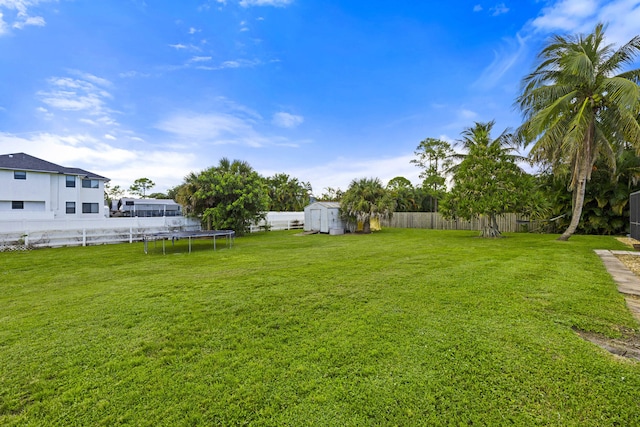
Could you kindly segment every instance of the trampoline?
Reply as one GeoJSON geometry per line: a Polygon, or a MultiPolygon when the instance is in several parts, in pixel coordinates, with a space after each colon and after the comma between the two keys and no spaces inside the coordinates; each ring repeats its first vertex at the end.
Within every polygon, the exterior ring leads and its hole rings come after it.
{"type": "Polygon", "coordinates": [[[143,236],[145,254],[148,254],[149,250],[148,243],[151,241],[156,242],[161,239],[163,254],[166,254],[166,241],[171,240],[173,246],[176,240],[187,238],[189,243],[189,253],[191,253],[192,245],[192,239],[201,238],[212,238],[213,242],[213,249],[216,250],[216,240],[221,237],[225,237],[225,246],[231,249],[235,236],[235,231],[231,230],[201,230],[197,231],[176,231],[155,233],[143,236]]]}

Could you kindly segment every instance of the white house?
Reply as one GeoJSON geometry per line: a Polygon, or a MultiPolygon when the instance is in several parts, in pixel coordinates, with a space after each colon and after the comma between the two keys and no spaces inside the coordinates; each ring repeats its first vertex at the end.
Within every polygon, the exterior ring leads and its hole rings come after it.
{"type": "Polygon", "coordinates": [[[17,219],[33,220],[72,219],[102,219],[109,214],[104,205],[104,184],[110,179],[82,169],[65,167],[22,153],[0,155],[0,219],[8,220],[17,219]]]}

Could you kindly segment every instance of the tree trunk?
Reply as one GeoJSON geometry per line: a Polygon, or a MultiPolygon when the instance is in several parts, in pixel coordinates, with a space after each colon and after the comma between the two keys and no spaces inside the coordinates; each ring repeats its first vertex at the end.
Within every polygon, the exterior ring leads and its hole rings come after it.
{"type": "Polygon", "coordinates": [[[363,221],[363,233],[366,234],[370,234],[371,232],[370,222],[370,218],[368,218],[363,221]]]}
{"type": "Polygon", "coordinates": [[[575,233],[580,221],[583,208],[587,180],[590,176],[591,169],[593,166],[593,154],[592,142],[595,135],[595,129],[593,121],[585,135],[584,146],[584,158],[582,163],[578,170],[578,176],[577,185],[575,189],[575,194],[574,205],[572,211],[572,216],[571,221],[568,227],[558,239],[561,241],[566,241],[575,233]]]}
{"type": "Polygon", "coordinates": [[[567,241],[575,232],[578,226],[580,221],[583,208],[585,192],[586,188],[586,178],[585,174],[581,171],[581,175],[578,180],[575,197],[575,202],[573,207],[571,221],[568,227],[557,240],[562,241],[567,241]]]}
{"type": "Polygon", "coordinates": [[[480,236],[484,238],[497,238],[502,236],[498,228],[497,222],[495,214],[490,214],[487,223],[483,227],[480,236]]]}

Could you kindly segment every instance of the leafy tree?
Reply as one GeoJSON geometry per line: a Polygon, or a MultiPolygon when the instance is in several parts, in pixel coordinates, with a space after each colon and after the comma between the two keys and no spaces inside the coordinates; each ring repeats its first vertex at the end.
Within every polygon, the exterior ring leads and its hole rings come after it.
{"type": "Polygon", "coordinates": [[[305,206],[309,204],[311,189],[310,183],[301,182],[296,178],[291,178],[288,174],[280,173],[266,179],[270,200],[269,211],[296,212],[303,211],[305,206]]]}
{"type": "Polygon", "coordinates": [[[394,200],[378,178],[372,179],[363,178],[358,180],[353,180],[348,188],[343,195],[341,201],[341,212],[344,217],[351,220],[361,221],[363,224],[363,233],[371,233],[370,222],[371,218],[390,218],[394,210],[394,200]]]}
{"type": "Polygon", "coordinates": [[[105,199],[108,203],[110,205],[113,200],[120,199],[124,194],[124,190],[118,185],[116,185],[112,187],[111,186],[109,182],[105,183],[105,199]]]}
{"type": "Polygon", "coordinates": [[[200,174],[191,172],[184,178],[184,182],[180,185],[170,190],[170,193],[174,194],[174,200],[182,205],[185,216],[202,217],[203,212],[207,207],[205,201],[199,197],[201,195],[197,192],[202,184],[199,182],[200,174]]]}
{"type": "Polygon", "coordinates": [[[140,178],[135,180],[133,184],[129,188],[129,192],[142,198],[146,198],[146,191],[151,188],[155,186],[155,183],[151,180],[147,178],[140,178]]]}
{"type": "Polygon", "coordinates": [[[416,190],[410,181],[404,177],[399,176],[390,180],[386,188],[390,195],[395,200],[395,212],[415,212],[420,210],[416,196],[416,190]]]}
{"type": "Polygon", "coordinates": [[[451,165],[451,157],[453,153],[451,146],[448,142],[434,138],[428,138],[420,142],[414,154],[418,157],[410,162],[423,169],[419,177],[423,179],[422,188],[429,198],[430,204],[430,212],[438,212],[438,201],[443,197],[446,190],[446,172],[451,165]]]}
{"type": "Polygon", "coordinates": [[[321,201],[340,201],[345,193],[339,188],[335,189],[331,187],[329,187],[325,188],[325,192],[316,198],[321,201]]]}
{"type": "MultiPolygon", "coordinates": [[[[598,160],[594,165],[590,182],[585,192],[585,198],[581,221],[575,233],[600,234],[623,234],[628,232],[629,222],[629,193],[640,190],[639,184],[640,174],[640,158],[636,154],[634,149],[628,147],[620,150],[616,157],[616,166],[613,170],[604,160],[598,160]]],[[[572,206],[572,198],[566,190],[566,184],[568,177],[568,171],[562,175],[547,173],[543,175],[545,186],[552,202],[554,220],[549,231],[554,232],[564,229],[569,225],[572,206]]]]}
{"type": "Polygon", "coordinates": [[[592,175],[593,167],[599,158],[613,168],[617,148],[627,142],[640,150],[640,125],[637,120],[640,109],[640,68],[615,75],[624,67],[632,64],[640,49],[640,36],[636,37],[615,51],[611,45],[604,44],[604,25],[599,23],[591,34],[574,36],[555,36],[539,55],[539,63],[533,72],[523,79],[523,92],[517,100],[517,104],[524,113],[525,121],[519,130],[528,143],[534,142],[530,155],[533,160],[549,162],[554,171],[569,169],[568,189],[573,192],[573,206],[570,223],[558,240],[568,240],[578,227],[584,206],[586,186],[592,175]]]}
{"type": "Polygon", "coordinates": [[[178,202],[183,205],[185,214],[201,218],[206,223],[208,228],[221,229],[230,229],[241,235],[248,232],[251,225],[263,220],[266,216],[269,198],[264,179],[245,162],[236,160],[231,162],[226,158],[222,158],[217,167],[212,167],[203,171],[198,174],[192,173],[186,177],[185,181],[177,191],[178,202]]]}
{"type": "Polygon", "coordinates": [[[170,198],[167,194],[160,192],[155,192],[157,193],[152,193],[147,197],[154,199],[170,199],[170,198]]]}
{"type": "Polygon", "coordinates": [[[514,141],[513,135],[505,131],[497,139],[491,139],[490,134],[495,122],[486,123],[476,123],[474,127],[465,129],[461,142],[466,152],[462,157],[462,161],[454,169],[453,180],[454,184],[450,192],[445,197],[441,206],[443,214],[447,217],[470,219],[480,217],[487,217],[480,236],[487,237],[500,237],[497,221],[497,216],[510,212],[520,211],[527,204],[527,199],[534,194],[534,179],[526,174],[516,163],[518,156],[512,154],[514,141]]]}

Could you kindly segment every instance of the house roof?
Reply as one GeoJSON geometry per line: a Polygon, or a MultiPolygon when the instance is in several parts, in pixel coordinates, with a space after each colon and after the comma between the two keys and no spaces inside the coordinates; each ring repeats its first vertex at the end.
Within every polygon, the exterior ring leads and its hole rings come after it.
{"type": "Polygon", "coordinates": [[[0,169],[18,170],[40,172],[53,173],[84,176],[84,177],[109,181],[109,179],[94,173],[82,169],[65,167],[34,157],[24,153],[16,153],[10,154],[0,155],[0,169]]]}

